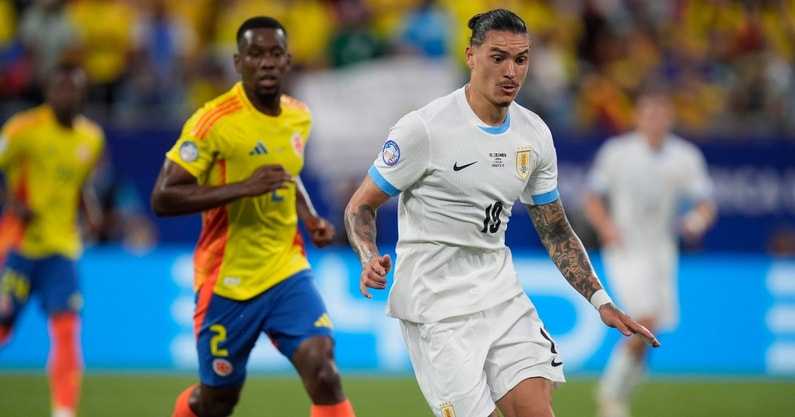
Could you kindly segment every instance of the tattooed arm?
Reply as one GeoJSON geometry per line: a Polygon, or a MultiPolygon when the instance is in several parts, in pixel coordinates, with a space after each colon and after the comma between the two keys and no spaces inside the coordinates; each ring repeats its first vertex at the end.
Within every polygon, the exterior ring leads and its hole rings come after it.
{"type": "Polygon", "coordinates": [[[345,210],[345,227],[350,244],[357,255],[362,265],[362,271],[360,277],[360,291],[366,298],[373,298],[367,288],[380,289],[385,289],[387,283],[386,276],[392,268],[390,255],[380,256],[376,244],[376,212],[379,207],[389,200],[390,196],[384,192],[367,176],[351,198],[345,210]]]}
{"type": "Polygon", "coordinates": [[[571,227],[565,214],[561,200],[559,199],[551,203],[542,205],[526,205],[529,214],[537,232],[550,257],[567,281],[582,295],[589,301],[592,295],[603,287],[593,268],[586,251],[580,240],[571,227]]]}
{"type": "MultiPolygon", "coordinates": [[[[603,287],[593,268],[587,253],[579,238],[573,230],[565,214],[561,200],[559,199],[551,203],[540,205],[526,205],[529,214],[537,232],[550,257],[566,280],[584,297],[590,301],[592,296],[603,287]]],[[[618,309],[613,303],[609,302],[599,306],[599,314],[604,323],[611,327],[615,327],[623,334],[627,336],[637,334],[650,340],[650,346],[659,347],[659,343],[651,332],[618,309]]]]}

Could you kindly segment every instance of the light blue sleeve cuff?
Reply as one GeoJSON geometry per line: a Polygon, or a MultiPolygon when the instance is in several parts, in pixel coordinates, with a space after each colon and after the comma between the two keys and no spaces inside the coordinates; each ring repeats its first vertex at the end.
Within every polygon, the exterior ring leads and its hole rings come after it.
{"type": "Polygon", "coordinates": [[[368,171],[368,174],[379,188],[387,194],[392,197],[398,195],[401,191],[388,182],[382,175],[378,170],[375,165],[371,165],[368,171]]]}
{"type": "Polygon", "coordinates": [[[541,205],[550,203],[555,201],[559,199],[559,194],[557,189],[554,189],[545,193],[532,196],[532,200],[534,205],[541,205]]]}

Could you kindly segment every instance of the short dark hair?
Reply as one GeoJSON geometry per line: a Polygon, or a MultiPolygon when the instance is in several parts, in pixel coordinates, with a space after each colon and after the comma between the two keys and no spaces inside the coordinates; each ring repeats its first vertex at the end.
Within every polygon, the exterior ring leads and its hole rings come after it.
{"type": "Polygon", "coordinates": [[[75,73],[84,73],[83,67],[78,64],[72,62],[66,61],[62,61],[57,64],[48,72],[51,77],[58,75],[71,75],[75,73]]]}
{"type": "Polygon", "coordinates": [[[274,18],[266,16],[256,16],[248,19],[241,24],[237,32],[236,37],[237,43],[239,44],[243,37],[246,31],[253,29],[265,28],[276,29],[280,29],[284,34],[286,40],[287,36],[287,32],[283,25],[279,21],[274,18]]]}
{"type": "Polygon", "coordinates": [[[485,40],[487,32],[492,30],[501,31],[505,31],[517,34],[529,34],[526,24],[517,14],[505,9],[495,9],[487,12],[474,15],[468,22],[468,26],[472,31],[469,43],[472,46],[480,46],[485,40]]]}

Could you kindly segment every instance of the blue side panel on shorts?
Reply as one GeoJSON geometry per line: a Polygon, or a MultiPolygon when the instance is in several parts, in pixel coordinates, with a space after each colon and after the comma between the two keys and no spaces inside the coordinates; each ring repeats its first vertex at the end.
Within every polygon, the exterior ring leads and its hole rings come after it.
{"type": "Polygon", "coordinates": [[[245,379],[246,373],[245,367],[251,352],[261,332],[265,332],[279,351],[289,359],[301,343],[309,337],[318,336],[333,337],[332,326],[324,303],[314,284],[314,279],[309,269],[296,274],[256,297],[243,301],[233,300],[213,295],[200,328],[197,343],[200,381],[211,386],[225,386],[241,384],[245,379]]]}
{"type": "Polygon", "coordinates": [[[42,308],[48,315],[65,311],[78,312],[82,307],[82,298],[79,292],[78,285],[76,262],[72,259],[61,256],[52,256],[40,259],[30,259],[15,252],[10,252],[0,274],[0,321],[12,324],[32,296],[38,297],[42,308]]]}

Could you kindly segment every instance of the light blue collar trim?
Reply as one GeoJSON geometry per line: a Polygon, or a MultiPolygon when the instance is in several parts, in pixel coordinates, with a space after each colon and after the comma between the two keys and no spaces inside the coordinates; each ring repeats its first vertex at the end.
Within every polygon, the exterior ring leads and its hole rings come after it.
{"type": "Polygon", "coordinates": [[[500,134],[506,132],[510,126],[510,112],[508,112],[505,121],[499,126],[478,126],[483,132],[490,134],[500,134]]]}

